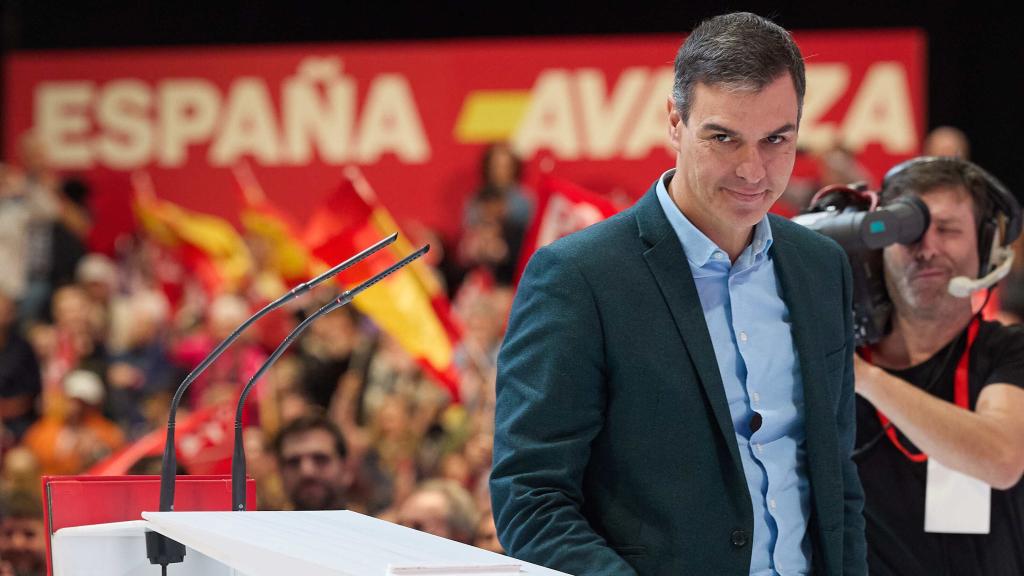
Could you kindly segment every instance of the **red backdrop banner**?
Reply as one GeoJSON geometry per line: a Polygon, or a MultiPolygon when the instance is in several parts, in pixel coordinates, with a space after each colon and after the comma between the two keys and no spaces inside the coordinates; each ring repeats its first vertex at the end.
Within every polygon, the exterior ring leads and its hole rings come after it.
{"type": "MultiPolygon", "coordinates": [[[[555,174],[618,200],[638,197],[672,161],[667,148],[666,103],[672,84],[672,62],[682,36],[601,37],[180,49],[15,53],[6,62],[4,146],[8,159],[16,162],[18,137],[32,128],[46,145],[57,170],[84,175],[94,186],[93,206],[98,219],[96,247],[104,248],[115,233],[130,226],[128,172],[143,168],[152,176],[158,195],[186,207],[236,219],[240,207],[231,168],[248,161],[270,200],[304,222],[321,199],[338,186],[344,165],[359,165],[383,202],[399,221],[416,220],[450,235],[459,225],[458,210],[479,181],[479,155],[486,142],[508,139],[528,162],[541,155],[555,160],[555,174]]],[[[925,125],[925,42],[921,32],[897,31],[800,32],[794,35],[807,60],[808,86],[800,135],[801,146],[814,150],[838,141],[853,150],[876,177],[890,165],[917,152],[925,125]]]]}

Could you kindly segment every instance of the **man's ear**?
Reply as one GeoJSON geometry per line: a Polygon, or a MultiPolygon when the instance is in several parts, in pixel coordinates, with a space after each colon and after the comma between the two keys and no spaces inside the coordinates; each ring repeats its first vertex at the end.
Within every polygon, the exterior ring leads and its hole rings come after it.
{"type": "Polygon", "coordinates": [[[685,127],[684,123],[679,112],[676,107],[673,99],[669,97],[666,102],[666,107],[668,122],[668,134],[671,146],[675,151],[679,152],[679,143],[681,132],[685,127]]]}

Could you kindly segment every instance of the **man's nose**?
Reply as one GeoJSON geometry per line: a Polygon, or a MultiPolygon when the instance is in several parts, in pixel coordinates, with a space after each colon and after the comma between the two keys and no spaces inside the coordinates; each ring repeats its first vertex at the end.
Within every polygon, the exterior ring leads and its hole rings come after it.
{"type": "Polygon", "coordinates": [[[929,227],[919,241],[913,246],[915,254],[917,257],[926,261],[931,259],[938,251],[938,236],[933,227],[929,227]]]}
{"type": "Polygon", "coordinates": [[[761,181],[764,177],[766,173],[764,162],[764,157],[757,144],[745,146],[741,151],[742,157],[736,169],[736,175],[749,183],[756,183],[761,181]]]}
{"type": "Polygon", "coordinates": [[[301,462],[300,469],[300,473],[304,476],[313,476],[317,475],[318,467],[314,459],[310,458],[303,458],[301,462]]]}

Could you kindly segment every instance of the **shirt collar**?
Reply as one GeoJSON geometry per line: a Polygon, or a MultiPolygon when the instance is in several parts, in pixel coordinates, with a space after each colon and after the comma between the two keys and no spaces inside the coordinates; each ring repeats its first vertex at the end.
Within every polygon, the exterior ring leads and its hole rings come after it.
{"type": "MultiPolygon", "coordinates": [[[[667,190],[666,182],[671,181],[675,172],[674,168],[663,173],[656,184],[656,191],[658,199],[665,214],[684,248],[688,260],[692,266],[699,268],[705,266],[713,257],[716,252],[726,253],[702,232],[685,216],[672,199],[667,190]]],[[[773,237],[769,221],[766,214],[759,223],[755,226],[751,244],[748,248],[752,250],[751,258],[755,259],[767,252],[773,241],[773,237]]]]}

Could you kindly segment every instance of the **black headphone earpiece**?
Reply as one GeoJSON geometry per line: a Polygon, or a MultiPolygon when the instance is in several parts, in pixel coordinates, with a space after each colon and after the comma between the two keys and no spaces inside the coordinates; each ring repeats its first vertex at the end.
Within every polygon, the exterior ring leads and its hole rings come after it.
{"type": "Polygon", "coordinates": [[[986,189],[993,208],[981,217],[978,228],[978,246],[980,266],[979,277],[989,274],[992,267],[989,260],[996,237],[1001,225],[999,215],[1004,216],[1003,235],[1000,239],[1001,247],[1007,247],[1020,236],[1022,228],[1022,217],[1020,204],[1012,192],[994,176],[976,164],[966,160],[950,157],[922,156],[905,161],[891,168],[885,175],[882,182],[882,194],[901,173],[913,167],[948,163],[961,169],[969,167],[981,175],[986,184],[986,189]]]}

